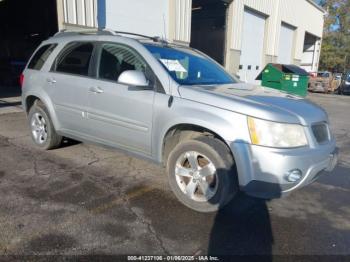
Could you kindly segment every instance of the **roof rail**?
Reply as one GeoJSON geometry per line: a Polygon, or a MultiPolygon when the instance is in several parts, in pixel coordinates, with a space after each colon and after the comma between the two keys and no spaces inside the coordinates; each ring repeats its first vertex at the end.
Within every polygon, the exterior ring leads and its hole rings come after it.
{"type": "Polygon", "coordinates": [[[65,29],[62,29],[53,36],[54,37],[68,36],[81,35],[116,35],[116,34],[113,30],[105,29],[88,30],[76,31],[69,31],[65,29]]]}
{"type": "Polygon", "coordinates": [[[110,29],[99,29],[93,30],[73,31],[69,31],[65,29],[62,29],[53,36],[54,37],[84,35],[127,35],[136,36],[152,40],[154,42],[158,42],[164,44],[168,44],[168,41],[158,36],[149,36],[141,34],[128,32],[120,31],[114,31],[110,29]]]}
{"type": "Polygon", "coordinates": [[[126,35],[138,36],[144,38],[149,39],[155,42],[159,42],[161,43],[168,44],[168,42],[164,39],[158,36],[149,36],[141,34],[128,32],[120,31],[113,31],[117,34],[126,35]]]}

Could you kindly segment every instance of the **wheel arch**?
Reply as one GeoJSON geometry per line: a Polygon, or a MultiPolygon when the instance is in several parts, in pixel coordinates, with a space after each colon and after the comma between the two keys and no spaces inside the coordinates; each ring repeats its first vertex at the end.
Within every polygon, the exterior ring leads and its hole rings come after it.
{"type": "Polygon", "coordinates": [[[38,99],[40,101],[42,100],[38,97],[34,95],[30,95],[25,98],[25,100],[24,109],[27,114],[28,114],[31,108],[35,103],[38,99]]]}
{"type": "Polygon", "coordinates": [[[26,95],[23,106],[26,113],[28,115],[30,108],[37,102],[35,101],[39,101],[44,104],[50,115],[50,117],[55,129],[57,130],[57,127],[59,127],[59,125],[52,103],[50,103],[50,99],[48,97],[42,96],[36,93],[31,93],[26,95]]]}
{"type": "Polygon", "coordinates": [[[166,164],[166,160],[172,148],[176,146],[180,141],[201,135],[211,136],[219,140],[227,147],[231,154],[234,159],[234,156],[229,145],[225,139],[220,135],[216,132],[209,128],[202,125],[191,123],[177,123],[168,128],[162,137],[161,143],[160,156],[159,162],[166,164]]]}

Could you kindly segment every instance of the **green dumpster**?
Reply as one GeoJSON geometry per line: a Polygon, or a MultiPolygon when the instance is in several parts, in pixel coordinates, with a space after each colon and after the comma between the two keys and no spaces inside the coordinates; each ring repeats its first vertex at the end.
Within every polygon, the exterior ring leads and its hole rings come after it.
{"type": "Polygon", "coordinates": [[[307,90],[309,78],[308,73],[303,69],[299,67],[294,65],[274,64],[268,64],[264,69],[258,76],[256,80],[262,80],[262,86],[268,87],[280,90],[289,93],[305,97],[307,94],[307,90]]]}

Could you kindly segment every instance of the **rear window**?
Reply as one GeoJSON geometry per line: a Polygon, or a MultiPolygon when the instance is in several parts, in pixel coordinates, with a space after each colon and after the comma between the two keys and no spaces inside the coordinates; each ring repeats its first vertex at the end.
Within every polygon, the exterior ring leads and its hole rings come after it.
{"type": "Polygon", "coordinates": [[[56,48],[57,44],[48,44],[50,45],[45,45],[39,48],[37,52],[34,55],[28,65],[28,68],[31,69],[37,70],[41,70],[41,69],[48,58],[55,48],[56,48]]]}
{"type": "Polygon", "coordinates": [[[94,48],[93,44],[89,43],[75,43],[72,45],[70,45],[65,49],[57,60],[56,71],[59,72],[72,74],[86,76],[89,74],[89,67],[92,54],[94,48]]]}

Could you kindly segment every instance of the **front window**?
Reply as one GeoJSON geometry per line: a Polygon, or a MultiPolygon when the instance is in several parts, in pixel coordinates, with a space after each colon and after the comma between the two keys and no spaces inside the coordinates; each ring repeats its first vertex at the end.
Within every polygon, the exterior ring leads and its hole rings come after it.
{"type": "Polygon", "coordinates": [[[195,51],[188,48],[169,46],[160,46],[149,44],[144,45],[162,65],[176,82],[182,85],[212,85],[237,83],[237,81],[218,65],[206,57],[195,51]]]}
{"type": "Polygon", "coordinates": [[[100,79],[102,79],[114,81],[118,81],[119,76],[125,71],[130,70],[135,70],[143,72],[147,75],[146,70],[147,67],[145,62],[141,58],[140,56],[131,49],[125,46],[120,45],[111,43],[112,44],[104,44],[101,51],[100,59],[100,63],[98,75],[100,79]]]}

